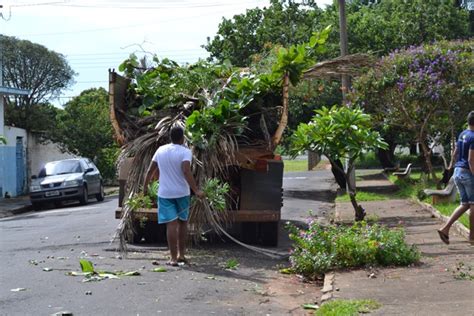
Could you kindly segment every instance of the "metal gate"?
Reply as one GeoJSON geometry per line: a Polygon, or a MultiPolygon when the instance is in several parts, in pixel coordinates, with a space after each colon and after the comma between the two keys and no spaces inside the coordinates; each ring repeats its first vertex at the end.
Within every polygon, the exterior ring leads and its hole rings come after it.
{"type": "Polygon", "coordinates": [[[16,140],[16,184],[17,182],[16,190],[17,195],[21,195],[24,193],[25,171],[24,155],[23,144],[23,137],[17,137],[16,140]]]}

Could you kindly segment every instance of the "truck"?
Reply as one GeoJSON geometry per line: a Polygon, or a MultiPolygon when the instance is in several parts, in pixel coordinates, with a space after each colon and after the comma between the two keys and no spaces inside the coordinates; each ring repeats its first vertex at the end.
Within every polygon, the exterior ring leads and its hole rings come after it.
{"type": "MultiPolygon", "coordinates": [[[[233,236],[246,243],[273,246],[278,244],[279,225],[281,217],[281,209],[283,205],[283,191],[282,187],[283,175],[283,162],[280,156],[269,150],[267,146],[239,146],[236,158],[238,165],[232,167],[232,180],[230,184],[234,202],[229,204],[228,214],[231,222],[230,226],[226,228],[233,236]]],[[[130,79],[120,75],[113,70],[109,70],[109,96],[111,121],[114,128],[115,136],[118,143],[123,145],[127,142],[122,125],[126,119],[124,115],[133,96],[130,95],[130,79]]],[[[156,207],[133,211],[133,237],[128,242],[136,243],[141,242],[164,242],[166,238],[166,228],[164,224],[158,224],[156,207]]],[[[119,167],[119,190],[118,207],[115,213],[115,219],[121,219],[124,213],[123,209],[127,191],[127,183],[132,175],[130,170],[134,163],[134,157],[123,160],[119,167]]]]}

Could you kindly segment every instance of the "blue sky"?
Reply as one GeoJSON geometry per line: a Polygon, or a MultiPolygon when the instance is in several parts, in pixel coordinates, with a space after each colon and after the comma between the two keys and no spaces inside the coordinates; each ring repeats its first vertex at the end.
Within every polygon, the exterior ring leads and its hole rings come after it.
{"type": "MultiPolygon", "coordinates": [[[[55,105],[62,105],[85,89],[102,86],[107,89],[109,68],[116,68],[131,53],[143,50],[181,62],[194,62],[209,55],[200,46],[206,43],[206,38],[215,34],[222,17],[231,18],[234,14],[239,14],[250,8],[268,6],[269,0],[245,0],[237,1],[215,0],[140,0],[134,1],[112,0],[12,0],[2,2],[4,7],[0,12],[4,16],[0,21],[0,33],[41,44],[52,50],[65,55],[72,68],[78,74],[75,78],[76,83],[57,100],[52,100],[55,105]]],[[[317,0],[318,5],[323,6],[333,0],[317,0]]]]}

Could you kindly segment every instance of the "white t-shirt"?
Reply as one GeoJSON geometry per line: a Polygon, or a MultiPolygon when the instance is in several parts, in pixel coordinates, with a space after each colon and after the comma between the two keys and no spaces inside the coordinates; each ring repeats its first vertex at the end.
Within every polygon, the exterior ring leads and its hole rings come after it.
{"type": "Polygon", "coordinates": [[[170,143],[171,144],[164,145],[158,148],[152,159],[154,161],[158,164],[159,172],[159,183],[158,196],[164,198],[178,198],[190,195],[190,188],[184,176],[182,165],[183,161],[192,161],[192,154],[191,150],[182,145],[170,143]]]}

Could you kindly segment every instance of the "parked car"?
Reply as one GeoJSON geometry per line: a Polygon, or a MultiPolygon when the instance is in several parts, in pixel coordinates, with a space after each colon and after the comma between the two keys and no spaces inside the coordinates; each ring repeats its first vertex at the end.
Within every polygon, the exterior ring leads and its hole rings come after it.
{"type": "Polygon", "coordinates": [[[42,204],[49,203],[53,203],[57,205],[66,200],[78,200],[82,206],[87,204],[90,196],[94,196],[99,201],[104,201],[104,192],[103,181],[99,170],[90,159],[84,158],[71,159],[48,162],[39,172],[37,176],[33,174],[30,190],[30,199],[32,204],[35,209],[41,208],[42,204]]]}

